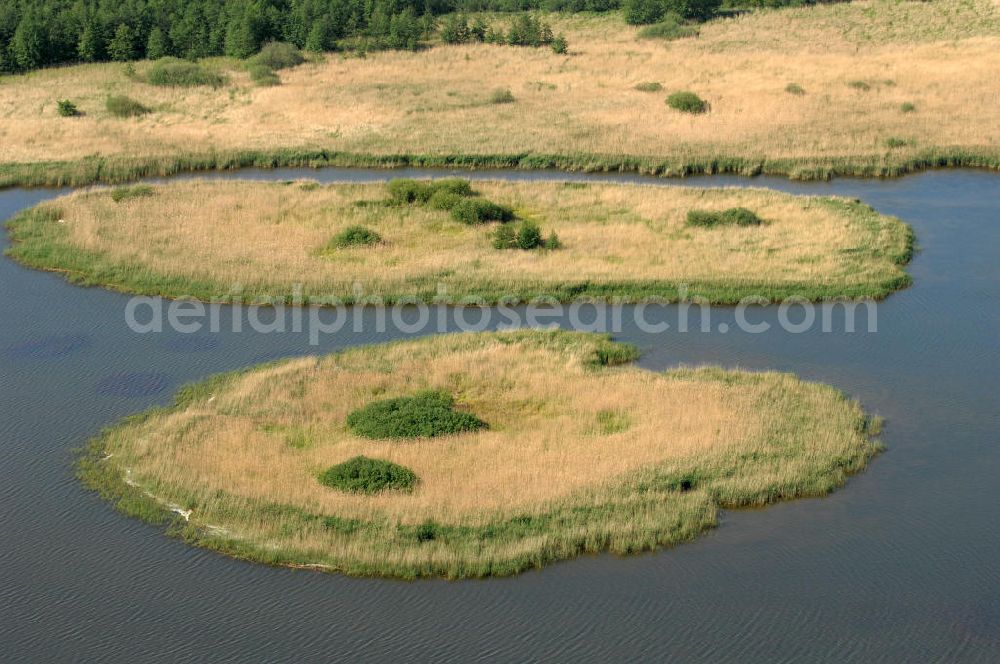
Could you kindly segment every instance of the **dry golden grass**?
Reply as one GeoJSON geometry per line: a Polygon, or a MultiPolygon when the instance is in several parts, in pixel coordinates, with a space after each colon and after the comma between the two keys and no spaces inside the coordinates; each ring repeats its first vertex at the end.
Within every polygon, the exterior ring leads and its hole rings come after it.
{"type": "Polygon", "coordinates": [[[355,349],[329,357],[297,359],[218,379],[190,389],[176,407],[121,424],[102,436],[83,475],[129,512],[143,514],[133,501],[187,511],[187,534],[197,542],[241,556],[287,564],[306,564],[356,573],[473,575],[514,572],[526,566],[592,549],[635,550],[688,539],[713,523],[716,505],[764,504],[778,499],[829,492],[876,453],[859,407],[828,387],[798,381],[788,374],[754,374],[707,369],[655,373],[630,367],[602,367],[592,363],[604,337],[560,332],[521,331],[478,335],[447,335],[390,345],[355,349]],[[355,437],[344,424],[347,413],[376,399],[407,395],[426,388],[451,392],[460,407],[487,421],[490,429],[440,438],[378,441],[355,437]],[[359,454],[404,464],[420,478],[412,493],[351,494],[324,487],[316,477],[323,469],[359,454]],[[612,413],[613,426],[607,427],[600,413],[612,413]]]}
{"type": "MultiPolygon", "coordinates": [[[[42,205],[49,221],[37,221],[39,234],[14,248],[14,255],[42,268],[73,269],[84,279],[124,290],[208,299],[225,298],[238,283],[247,295],[285,299],[299,284],[305,297],[351,298],[358,283],[365,294],[393,300],[442,293],[451,299],[475,294],[493,302],[507,296],[523,300],[536,293],[564,298],[572,284],[588,284],[587,293],[635,299],[646,296],[672,297],[681,284],[721,302],[751,294],[780,297],[795,294],[810,297],[882,295],[907,282],[902,263],[908,255],[910,235],[905,224],[849,202],[751,189],[702,189],[623,185],[475,182],[476,189],[491,200],[512,205],[521,216],[537,220],[545,234],[556,231],[564,247],[553,251],[496,250],[491,244],[495,225],[468,226],[452,220],[448,212],[424,207],[356,206],[355,201],[386,199],[385,185],[316,185],[236,182],[184,182],[154,187],[151,195],[115,202],[108,190],[81,191],[42,205]],[[719,210],[737,206],[749,207],[767,222],[757,227],[691,228],[684,224],[689,209],[719,210]],[[377,231],[385,242],[373,247],[325,249],[337,232],[357,223],[377,231]],[[93,257],[87,264],[72,267],[85,256],[93,257]]],[[[13,223],[15,241],[22,234],[13,223]]]]}
{"type": "Polygon", "coordinates": [[[232,69],[232,85],[218,89],[161,89],[125,78],[120,64],[69,67],[5,78],[0,84],[0,163],[77,159],[92,155],[144,157],[245,149],[308,148],[360,153],[441,155],[515,153],[623,155],[705,161],[714,157],[788,159],[880,159],[888,153],[888,138],[907,142],[891,151],[899,158],[935,147],[991,152],[1000,149],[995,110],[1000,103],[1000,12],[992,0],[940,0],[933,2],[873,1],[759,13],[710,22],[697,38],[668,43],[642,39],[616,15],[552,17],[556,30],[567,32],[572,55],[559,57],[548,50],[480,45],[440,46],[418,53],[382,51],[362,59],[337,55],[281,73],[282,86],[256,89],[234,64],[223,60],[218,65],[232,69]],[[137,120],[109,118],[103,106],[107,94],[129,94],[157,111],[137,120]],[[690,89],[711,102],[711,113],[694,117],[672,111],[663,103],[667,92],[690,89]],[[67,120],[56,115],[56,100],[72,98],[86,116],[67,120]],[[518,101],[500,106],[487,103],[491,89],[509,86],[518,101]],[[635,84],[653,81],[663,84],[663,94],[636,92],[635,84]],[[807,92],[797,97],[784,91],[792,81],[807,92]],[[869,83],[866,93],[850,86],[851,80],[869,83]],[[900,112],[903,102],[915,103],[917,112],[900,112]]]}

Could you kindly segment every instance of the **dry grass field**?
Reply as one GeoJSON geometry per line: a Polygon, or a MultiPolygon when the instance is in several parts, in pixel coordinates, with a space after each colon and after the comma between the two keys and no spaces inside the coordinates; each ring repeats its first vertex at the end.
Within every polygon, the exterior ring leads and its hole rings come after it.
{"type": "MultiPolygon", "coordinates": [[[[48,179],[127,177],[130,168],[161,158],[289,149],[279,161],[309,163],[320,150],[371,156],[422,155],[429,164],[438,158],[501,155],[564,155],[574,167],[634,167],[678,171],[760,167],[794,173],[823,168],[868,175],[930,154],[975,157],[977,163],[1000,163],[1000,130],[995,118],[1000,99],[1000,9],[993,0],[938,0],[934,2],[867,1],[756,13],[709,22],[698,37],[671,42],[642,39],[617,16],[553,15],[549,20],[570,39],[568,56],[537,49],[484,45],[436,46],[421,52],[377,52],[362,58],[335,54],[281,73],[282,86],[256,89],[236,62],[219,60],[213,64],[230,72],[231,83],[223,88],[160,89],[127,77],[121,64],[98,64],[46,70],[0,79],[0,167],[8,167],[10,181],[42,178],[12,164],[90,160],[87,174],[49,169],[48,179]],[[103,106],[108,94],[128,94],[155,110],[138,120],[111,118],[103,106]],[[663,101],[674,90],[692,90],[711,103],[711,112],[695,117],[671,110],[663,101]],[[56,100],[73,99],[86,115],[78,118],[58,118],[56,100]],[[499,106],[488,101],[495,88],[509,88],[517,101],[499,106]],[[636,84],[661,83],[663,92],[639,92],[636,84]],[[802,87],[803,95],[785,92],[790,82],[802,87]],[[310,151],[311,156],[293,157],[295,150],[310,151]]],[[[220,155],[205,162],[152,166],[146,170],[219,166],[233,162],[220,155]]]]}
{"type": "Polygon", "coordinates": [[[129,513],[156,521],[167,509],[186,513],[182,533],[198,543],[236,555],[272,563],[306,565],[358,574],[475,576],[508,573],[587,550],[633,551],[686,540],[713,524],[718,506],[762,505],[780,499],[829,492],[862,467],[879,447],[868,436],[873,432],[860,408],[835,390],[776,373],[753,374],[706,368],[655,373],[627,366],[600,365],[597,350],[618,347],[600,336],[551,331],[523,331],[488,334],[450,335],[351,350],[321,358],[300,358],[213,379],[183,391],[174,407],[129,420],[102,434],[81,466],[84,478],[129,513]],[[389,441],[358,438],[344,425],[347,414],[373,400],[408,395],[428,388],[453,394],[460,408],[488,422],[489,429],[444,437],[389,441]],[[403,464],[420,479],[412,493],[350,494],[324,487],[316,478],[323,469],[360,454],[403,464]]]}
{"type": "Polygon", "coordinates": [[[243,301],[286,301],[299,290],[304,301],[353,300],[358,292],[391,303],[405,298],[457,300],[469,296],[493,303],[507,299],[526,301],[542,295],[566,300],[585,295],[634,301],[648,297],[676,299],[679,287],[716,302],[735,302],[749,295],[772,298],[880,297],[910,282],[904,270],[913,242],[909,228],[897,219],[880,215],[867,206],[842,199],[799,197],[761,189],[700,189],[629,185],[475,182],[474,187],[484,198],[512,206],[519,216],[537,221],[544,234],[557,232],[563,246],[554,250],[497,250],[491,242],[497,224],[466,225],[452,219],[447,211],[418,206],[356,205],[360,201],[385,201],[385,184],[318,186],[314,183],[182,182],[145,188],[142,195],[115,201],[117,190],[89,189],[45,203],[11,221],[12,257],[35,267],[65,271],[75,280],[132,292],[220,301],[238,291],[243,301]],[[749,208],[765,220],[763,226],[694,228],[684,222],[690,209],[720,210],[738,206],[749,208]],[[379,245],[330,249],[327,244],[340,231],[356,224],[372,229],[383,238],[379,245]]]}

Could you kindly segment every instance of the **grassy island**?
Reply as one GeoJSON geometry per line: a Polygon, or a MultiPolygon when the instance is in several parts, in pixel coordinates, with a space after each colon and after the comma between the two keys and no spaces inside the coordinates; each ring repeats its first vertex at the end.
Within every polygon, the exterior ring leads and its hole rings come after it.
{"type": "MultiPolygon", "coordinates": [[[[478,43],[447,45],[434,36],[425,50],[326,54],[280,72],[280,84],[259,86],[246,62],[215,57],[202,64],[211,84],[166,87],[156,84],[156,62],[137,62],[130,71],[120,63],[74,65],[0,77],[0,184],[75,184],[118,181],[179,171],[286,165],[396,166],[403,165],[631,170],[668,175],[724,172],[785,174],[805,178],[835,175],[879,176],[938,166],[1000,167],[1000,136],[996,124],[995,72],[1000,70],[1000,6],[993,0],[937,0],[933,3],[874,0],[754,12],[714,19],[680,39],[650,38],[643,28],[626,25],[621,13],[545,15],[555,33],[567,37],[569,52],[478,43]],[[705,102],[698,114],[677,111],[665,102],[680,91],[705,102]],[[119,117],[107,104],[110,97],[132,100],[142,112],[119,117]],[[70,101],[78,112],[62,118],[59,101],[70,101]],[[508,104],[495,101],[496,90],[506,91],[508,104]]],[[[492,25],[505,28],[512,19],[504,14],[483,16],[492,25]]]]}
{"type": "Polygon", "coordinates": [[[279,362],[213,378],[181,390],[174,405],[127,419],[96,437],[79,466],[83,479],[124,512],[155,523],[171,523],[171,531],[197,545],[249,560],[359,575],[468,577],[509,574],[588,551],[637,552],[689,540],[716,523],[716,509],[763,505],[785,499],[826,494],[862,468],[879,449],[873,424],[856,404],[828,386],[801,381],[788,374],[685,368],[656,373],[628,365],[636,351],[600,336],[551,330],[441,336],[279,362]],[[349,421],[377,404],[408,399],[404,417],[441,435],[358,436],[349,421]],[[442,432],[438,409],[444,406],[484,424],[442,432]]]}
{"type": "Polygon", "coordinates": [[[216,301],[329,303],[334,302],[476,301],[488,303],[530,301],[543,295],[565,301],[580,297],[633,302],[646,299],[674,300],[684,293],[718,303],[732,303],[748,296],[777,300],[792,296],[808,299],[881,297],[910,283],[903,267],[912,254],[912,233],[905,224],[858,202],[839,198],[799,197],[767,190],[717,189],[591,184],[469,182],[453,180],[321,187],[315,183],[189,182],[80,191],[27,210],[10,222],[11,256],[29,266],[65,272],[73,281],[136,293],[216,301]]]}

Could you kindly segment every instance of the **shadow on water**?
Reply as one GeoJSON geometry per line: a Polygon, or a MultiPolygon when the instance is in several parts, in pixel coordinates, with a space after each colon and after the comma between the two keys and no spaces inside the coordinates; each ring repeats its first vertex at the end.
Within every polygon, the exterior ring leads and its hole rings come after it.
{"type": "MultiPolygon", "coordinates": [[[[0,470],[0,660],[168,660],[435,659],[592,660],[651,659],[755,661],[994,660],[1000,659],[1000,569],[995,565],[1000,539],[996,479],[1000,474],[1000,364],[996,347],[1000,328],[1000,176],[951,170],[886,181],[841,180],[825,183],[719,177],[686,180],[688,186],[764,186],[791,192],[855,196],[914,225],[922,249],[910,267],[916,285],[877,305],[878,332],[830,333],[739,333],[732,308],[713,308],[711,330],[647,334],[627,321],[618,338],[639,344],[647,368],[703,363],[788,371],[837,386],[887,418],[884,440],[890,449],[844,489],[827,498],[787,503],[759,511],[726,513],[721,528],[693,543],[666,552],[625,558],[588,556],[509,579],[466,582],[427,581],[414,583],[346,578],[249,565],[189,547],[116,513],[77,484],[71,474],[72,450],[116,418],[168,400],[175,387],[207,375],[275,358],[388,340],[395,335],[347,327],[311,346],[305,333],[135,334],[124,324],[125,295],[70,286],[60,276],[23,269],[6,259],[0,261],[0,363],[0,441],[4,455],[0,470]]],[[[327,170],[244,171],[200,177],[369,181],[442,172],[327,170]]],[[[474,178],[670,183],[641,176],[479,171],[462,175],[474,178]]],[[[14,189],[0,192],[0,219],[63,191],[14,189]]],[[[676,320],[676,306],[646,311],[647,320],[676,320]]],[[[754,320],[776,323],[774,306],[753,311],[754,320]]]]}

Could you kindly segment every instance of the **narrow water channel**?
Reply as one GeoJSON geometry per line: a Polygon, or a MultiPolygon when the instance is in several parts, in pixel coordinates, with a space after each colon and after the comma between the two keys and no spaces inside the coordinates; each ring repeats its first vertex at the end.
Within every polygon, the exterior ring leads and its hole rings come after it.
{"type": "MultiPolygon", "coordinates": [[[[607,555],[584,557],[504,580],[403,582],[349,578],[253,565],[192,548],[122,515],[79,486],[72,473],[73,450],[115,419],[166,401],[182,383],[274,358],[384,341],[394,335],[346,328],[311,347],[305,334],[218,333],[138,335],[125,326],[125,295],[71,286],[57,275],[27,270],[3,258],[0,272],[0,661],[156,661],[207,656],[216,661],[415,660],[619,661],[623,660],[796,661],[999,661],[1000,650],[1000,175],[968,171],[931,172],[890,181],[842,180],[826,183],[720,177],[667,181],[639,177],[516,171],[466,173],[471,178],[594,180],[711,186],[764,186],[791,192],[853,196],[913,224],[921,249],[909,269],[916,284],[877,305],[877,330],[789,333],[777,326],[775,306],[753,311],[754,321],[774,323],[766,335],[738,332],[731,308],[713,308],[711,331],[644,333],[628,322],[617,337],[640,345],[643,366],[656,369],[682,364],[715,363],[730,367],[785,370],[838,387],[887,419],[883,439],[889,450],[831,497],[724,514],[720,528],[693,543],[658,553],[622,558],[607,555]]],[[[323,170],[244,171],[202,177],[373,181],[425,171],[323,170]]],[[[0,219],[65,190],[0,190],[0,219]]],[[[677,319],[674,306],[647,312],[647,318],[677,319]]]]}

